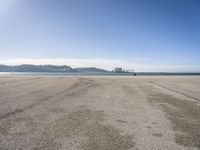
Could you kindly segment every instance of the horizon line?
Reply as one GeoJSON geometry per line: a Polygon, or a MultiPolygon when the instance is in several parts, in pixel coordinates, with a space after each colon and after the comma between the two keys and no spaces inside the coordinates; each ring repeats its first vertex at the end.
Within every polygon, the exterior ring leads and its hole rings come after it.
{"type": "Polygon", "coordinates": [[[149,62],[147,63],[144,59],[144,61],[136,59],[133,58],[132,61],[125,60],[121,59],[114,59],[94,58],[36,58],[38,59],[30,58],[9,58],[7,59],[2,59],[0,60],[0,64],[5,65],[20,65],[24,64],[41,65],[67,65],[73,68],[81,68],[88,67],[86,68],[92,67],[101,68],[107,70],[112,70],[116,67],[120,67],[124,69],[125,70],[134,70],[138,72],[200,72],[200,66],[198,65],[189,65],[159,64],[152,64],[149,62]]]}

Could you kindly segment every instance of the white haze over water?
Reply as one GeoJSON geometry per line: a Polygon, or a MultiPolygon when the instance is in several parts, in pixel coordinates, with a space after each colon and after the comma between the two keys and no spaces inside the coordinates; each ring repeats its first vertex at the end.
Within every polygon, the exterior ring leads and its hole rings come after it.
{"type": "Polygon", "coordinates": [[[139,59],[135,59],[135,63],[134,60],[130,61],[123,60],[117,59],[102,59],[98,58],[92,59],[79,59],[71,58],[67,59],[63,58],[50,58],[44,59],[46,58],[40,59],[27,59],[19,58],[17,59],[0,59],[0,64],[9,65],[18,65],[25,64],[44,65],[49,65],[47,64],[56,65],[68,65],[74,68],[77,67],[95,67],[104,69],[108,70],[112,70],[116,67],[121,67],[127,70],[134,70],[137,72],[200,72],[200,66],[188,65],[163,65],[145,64],[137,63],[139,59]]]}

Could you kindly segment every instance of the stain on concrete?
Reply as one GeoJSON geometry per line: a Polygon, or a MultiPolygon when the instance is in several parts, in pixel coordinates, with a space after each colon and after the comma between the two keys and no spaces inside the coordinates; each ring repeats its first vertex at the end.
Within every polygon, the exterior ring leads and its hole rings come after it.
{"type": "Polygon", "coordinates": [[[42,134],[43,134],[41,140],[38,145],[40,149],[41,148],[43,147],[50,149],[60,148],[63,146],[57,141],[63,141],[63,139],[67,139],[73,142],[77,149],[88,150],[126,150],[131,148],[134,147],[134,143],[132,140],[133,136],[125,135],[121,135],[119,130],[111,126],[103,124],[104,119],[103,118],[104,114],[100,111],[91,110],[86,108],[81,108],[81,109],[71,113],[68,115],[55,121],[55,122],[46,128],[45,129],[42,134]],[[80,139],[81,139],[80,144],[76,143],[76,137],[80,139]],[[51,143],[51,145],[48,144],[51,143]]]}
{"type": "Polygon", "coordinates": [[[162,137],[163,136],[162,133],[153,133],[152,136],[158,137],[162,137]]]}
{"type": "Polygon", "coordinates": [[[124,120],[119,119],[115,121],[118,121],[116,122],[123,123],[128,123],[128,121],[124,121],[124,120]]]}
{"type": "Polygon", "coordinates": [[[149,96],[149,99],[151,103],[158,103],[163,109],[166,113],[167,118],[171,121],[173,129],[176,131],[175,140],[175,142],[181,145],[188,147],[195,147],[200,148],[200,106],[197,105],[197,102],[184,100],[178,98],[173,96],[160,93],[149,96]]]}
{"type": "Polygon", "coordinates": [[[52,107],[54,108],[50,108],[49,111],[55,113],[61,113],[65,111],[65,109],[57,107],[52,107]]]}

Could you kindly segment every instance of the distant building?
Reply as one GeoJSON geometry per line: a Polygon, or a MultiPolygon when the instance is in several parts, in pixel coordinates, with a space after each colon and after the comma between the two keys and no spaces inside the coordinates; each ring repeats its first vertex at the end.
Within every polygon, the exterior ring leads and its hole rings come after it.
{"type": "Polygon", "coordinates": [[[122,68],[118,67],[117,66],[114,70],[114,72],[119,73],[125,72],[124,71],[122,68]]]}
{"type": "Polygon", "coordinates": [[[117,68],[114,68],[113,72],[118,73],[129,73],[131,75],[136,76],[136,74],[134,70],[124,70],[124,69],[120,67],[115,67],[117,68]]]}

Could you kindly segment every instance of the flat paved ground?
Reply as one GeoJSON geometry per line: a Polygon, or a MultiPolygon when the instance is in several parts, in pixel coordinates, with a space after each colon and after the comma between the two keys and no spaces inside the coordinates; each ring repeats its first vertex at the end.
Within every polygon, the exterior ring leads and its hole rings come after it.
{"type": "Polygon", "coordinates": [[[65,150],[155,150],[169,150],[200,149],[200,77],[98,77],[32,77],[8,76],[2,75],[0,78],[0,150],[12,149],[37,150],[54,150],[58,149],[65,150]]]}

